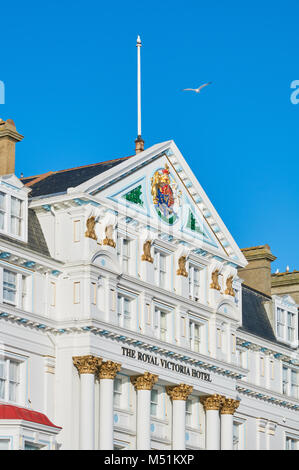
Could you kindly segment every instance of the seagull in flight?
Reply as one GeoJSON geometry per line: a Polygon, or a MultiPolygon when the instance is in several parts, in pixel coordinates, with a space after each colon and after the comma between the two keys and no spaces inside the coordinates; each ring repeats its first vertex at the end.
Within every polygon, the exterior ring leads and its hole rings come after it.
{"type": "Polygon", "coordinates": [[[212,83],[213,82],[208,82],[204,84],[195,89],[189,88],[182,90],[185,91],[189,91],[187,90],[194,91],[197,93],[200,93],[201,89],[212,83]]]}

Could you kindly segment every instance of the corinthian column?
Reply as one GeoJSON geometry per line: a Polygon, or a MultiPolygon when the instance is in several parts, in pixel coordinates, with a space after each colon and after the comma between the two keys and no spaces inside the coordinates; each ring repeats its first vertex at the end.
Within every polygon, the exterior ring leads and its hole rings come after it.
{"type": "Polygon", "coordinates": [[[102,359],[91,355],[79,356],[73,357],[73,363],[80,375],[80,450],[90,450],[94,449],[95,431],[95,416],[94,375],[98,370],[102,362],[102,359]]]}
{"type": "Polygon", "coordinates": [[[233,450],[233,416],[236,409],[238,408],[240,401],[229,398],[225,400],[220,411],[221,415],[221,450],[233,450]]]}
{"type": "Polygon", "coordinates": [[[113,407],[114,385],[114,379],[116,375],[121,369],[121,364],[110,361],[102,362],[98,377],[100,382],[100,433],[99,432],[100,440],[100,450],[113,450],[113,407]]]}
{"type": "Polygon", "coordinates": [[[192,393],[193,387],[185,384],[179,384],[179,385],[167,388],[167,394],[171,397],[173,405],[172,432],[172,450],[185,450],[185,424],[186,402],[188,396],[192,393]]]}
{"type": "Polygon", "coordinates": [[[150,450],[151,446],[150,416],[150,410],[151,392],[153,385],[158,381],[158,375],[155,375],[148,372],[143,373],[145,374],[139,376],[131,377],[131,381],[134,386],[137,393],[137,430],[136,428],[137,436],[137,450],[150,450]]]}
{"type": "Polygon", "coordinates": [[[206,412],[206,450],[220,450],[220,422],[219,411],[226,397],[216,394],[212,395],[203,397],[202,396],[200,400],[203,405],[206,412]]]}

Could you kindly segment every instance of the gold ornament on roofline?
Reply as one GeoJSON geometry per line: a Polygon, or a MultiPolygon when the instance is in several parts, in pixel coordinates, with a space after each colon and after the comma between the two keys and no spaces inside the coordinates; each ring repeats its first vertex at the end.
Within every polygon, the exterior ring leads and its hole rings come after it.
{"type": "Polygon", "coordinates": [[[227,287],[225,291],[225,292],[226,295],[230,295],[234,297],[235,295],[235,293],[232,286],[233,280],[233,276],[229,276],[226,281],[226,287],[227,287]]]}
{"type": "Polygon", "coordinates": [[[153,259],[151,255],[151,241],[149,240],[143,244],[143,253],[141,257],[142,262],[143,261],[147,261],[153,263],[153,259]]]}
{"type": "Polygon", "coordinates": [[[220,288],[218,277],[219,277],[219,270],[217,269],[212,273],[211,278],[212,276],[212,283],[210,284],[210,288],[218,290],[221,290],[221,286],[220,288]]]}
{"type": "Polygon", "coordinates": [[[91,238],[92,239],[97,240],[97,236],[95,232],[95,228],[96,220],[94,216],[92,216],[88,218],[86,224],[87,229],[85,232],[85,237],[91,238]]]}
{"type": "Polygon", "coordinates": [[[177,275],[184,276],[184,277],[188,277],[188,273],[186,269],[186,256],[181,256],[178,260],[179,269],[177,269],[177,275]]]}

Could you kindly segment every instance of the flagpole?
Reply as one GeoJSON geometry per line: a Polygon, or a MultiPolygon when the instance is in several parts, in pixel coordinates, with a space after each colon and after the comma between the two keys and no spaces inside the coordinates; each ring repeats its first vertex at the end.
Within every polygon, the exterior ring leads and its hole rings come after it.
{"type": "Polygon", "coordinates": [[[135,141],[135,149],[136,153],[138,153],[144,150],[144,142],[142,138],[141,123],[141,69],[140,50],[142,45],[141,42],[140,36],[138,34],[136,48],[137,46],[137,138],[135,141]]]}

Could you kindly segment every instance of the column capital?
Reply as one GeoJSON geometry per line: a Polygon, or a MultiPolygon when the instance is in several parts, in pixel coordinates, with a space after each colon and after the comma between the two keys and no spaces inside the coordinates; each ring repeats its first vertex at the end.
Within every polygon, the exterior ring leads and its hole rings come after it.
{"type": "Polygon", "coordinates": [[[171,398],[173,400],[182,400],[186,401],[188,397],[192,392],[193,391],[193,387],[186,384],[181,384],[174,386],[170,386],[166,388],[167,393],[171,398]]]}
{"type": "Polygon", "coordinates": [[[206,411],[213,410],[219,410],[222,406],[225,400],[225,397],[221,395],[217,394],[212,394],[214,395],[204,396],[200,397],[200,401],[203,405],[206,411]]]}
{"type": "Polygon", "coordinates": [[[131,376],[131,378],[130,379],[136,390],[152,390],[153,386],[158,380],[158,375],[152,374],[148,372],[146,372],[142,375],[136,376],[131,376]]]}
{"type": "Polygon", "coordinates": [[[98,377],[100,379],[114,379],[121,368],[121,364],[109,360],[107,361],[102,363],[102,364],[99,370],[98,377]]]}
{"type": "Polygon", "coordinates": [[[239,400],[235,400],[230,398],[227,398],[223,403],[220,413],[223,415],[226,414],[233,415],[236,410],[239,406],[240,402],[239,400]]]}
{"type": "Polygon", "coordinates": [[[72,357],[74,366],[76,367],[80,375],[83,374],[95,374],[98,370],[101,365],[102,361],[102,358],[93,356],[94,355],[87,355],[83,356],[76,356],[72,357]]]}

